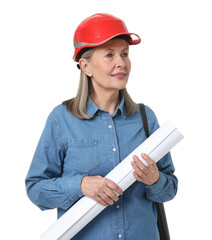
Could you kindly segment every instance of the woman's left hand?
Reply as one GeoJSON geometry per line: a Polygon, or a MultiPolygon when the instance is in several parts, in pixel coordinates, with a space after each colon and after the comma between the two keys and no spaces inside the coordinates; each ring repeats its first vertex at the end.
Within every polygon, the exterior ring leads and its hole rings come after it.
{"type": "Polygon", "coordinates": [[[160,178],[160,174],[157,166],[155,162],[147,155],[142,153],[141,155],[144,160],[148,163],[148,167],[146,166],[141,162],[137,156],[133,156],[133,160],[135,160],[131,162],[132,166],[135,171],[133,173],[134,177],[139,181],[142,182],[147,185],[152,185],[156,183],[159,179],[160,178]]]}

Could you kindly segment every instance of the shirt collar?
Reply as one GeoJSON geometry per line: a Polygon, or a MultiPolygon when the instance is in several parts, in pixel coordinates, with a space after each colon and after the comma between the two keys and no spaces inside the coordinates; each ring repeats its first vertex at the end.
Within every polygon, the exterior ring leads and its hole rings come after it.
{"type": "MultiPolygon", "coordinates": [[[[92,101],[93,100],[89,97],[87,101],[86,111],[89,116],[93,117],[98,111],[103,111],[92,101]]],[[[117,115],[119,111],[120,111],[123,117],[126,118],[126,108],[124,102],[125,104],[125,99],[123,95],[121,95],[121,100],[120,104],[117,108],[112,116],[112,117],[117,115]]]]}
{"type": "Polygon", "coordinates": [[[95,114],[99,109],[99,107],[95,105],[95,104],[90,97],[89,97],[87,101],[86,112],[89,116],[93,117],[95,114]]]}

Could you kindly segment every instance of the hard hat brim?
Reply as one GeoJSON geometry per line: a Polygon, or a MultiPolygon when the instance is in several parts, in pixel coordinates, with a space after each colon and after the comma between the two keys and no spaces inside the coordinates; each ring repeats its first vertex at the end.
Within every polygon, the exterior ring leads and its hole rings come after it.
{"type": "Polygon", "coordinates": [[[141,41],[141,39],[138,34],[126,32],[122,33],[124,32],[117,34],[116,34],[112,36],[101,42],[97,43],[92,43],[80,42],[74,41],[75,52],[73,58],[73,60],[77,62],[79,61],[79,57],[78,56],[81,50],[85,48],[88,48],[97,47],[107,42],[112,39],[121,35],[125,35],[130,37],[129,38],[128,44],[131,45],[136,45],[140,43],[141,41]]]}

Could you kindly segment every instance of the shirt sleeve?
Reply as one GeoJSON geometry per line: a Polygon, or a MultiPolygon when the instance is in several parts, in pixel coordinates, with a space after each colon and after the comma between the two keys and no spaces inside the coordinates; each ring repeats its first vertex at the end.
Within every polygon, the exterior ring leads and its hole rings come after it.
{"type": "Polygon", "coordinates": [[[25,181],[27,193],[32,202],[38,206],[42,210],[56,208],[60,208],[66,210],[81,197],[83,196],[82,192],[80,187],[81,181],[84,176],[79,174],[72,177],[63,177],[63,161],[65,157],[65,151],[63,142],[61,136],[59,125],[56,119],[52,113],[51,113],[48,118],[37,147],[30,167],[25,181]]]}
{"type": "MultiPolygon", "coordinates": [[[[160,202],[160,203],[168,201],[174,198],[177,192],[178,184],[178,180],[176,176],[174,175],[175,169],[172,160],[171,153],[169,152],[162,158],[157,162],[157,165],[160,172],[160,177],[158,181],[158,182],[153,185],[149,186],[146,185],[146,197],[150,200],[154,201],[155,202],[160,202]]],[[[159,128],[159,124],[156,117],[154,113],[150,108],[146,106],[147,118],[148,119],[150,135],[154,132],[159,128]]]]}

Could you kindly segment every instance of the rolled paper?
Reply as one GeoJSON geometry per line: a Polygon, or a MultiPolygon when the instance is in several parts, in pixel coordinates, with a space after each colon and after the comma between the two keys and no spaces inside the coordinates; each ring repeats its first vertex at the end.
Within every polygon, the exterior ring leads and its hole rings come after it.
{"type": "MultiPolygon", "coordinates": [[[[133,184],[136,180],[133,174],[134,169],[132,168],[131,163],[134,154],[140,157],[141,153],[145,153],[152,159],[157,162],[173,148],[177,143],[183,139],[183,136],[171,121],[168,121],[159,128],[130,154],[111,171],[105,176],[107,178],[115,182],[124,191],[133,184]]],[[[62,216],[41,236],[41,240],[69,240],[73,237],[84,227],[102,211],[107,207],[103,206],[92,199],[86,196],[84,196],[78,201],[62,216]]],[[[147,162],[141,158],[141,161],[147,166],[148,166],[147,162]]]]}

